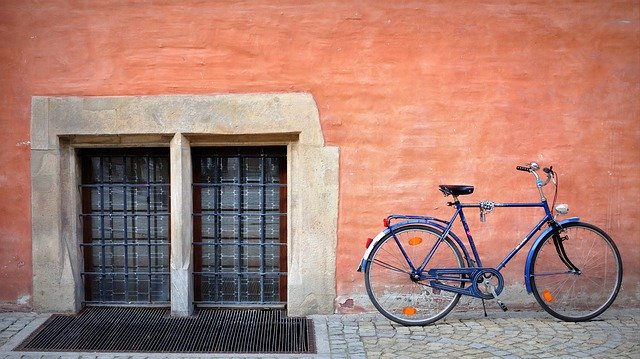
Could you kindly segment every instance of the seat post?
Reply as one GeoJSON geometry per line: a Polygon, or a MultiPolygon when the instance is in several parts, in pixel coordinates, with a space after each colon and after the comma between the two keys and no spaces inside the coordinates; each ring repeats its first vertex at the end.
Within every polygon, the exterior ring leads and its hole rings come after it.
{"type": "Polygon", "coordinates": [[[453,196],[453,201],[446,202],[448,206],[452,206],[458,208],[460,207],[460,202],[458,197],[460,196],[456,195],[451,194],[452,198],[453,196]]]}
{"type": "Polygon", "coordinates": [[[452,195],[454,201],[453,202],[454,205],[457,209],[459,207],[460,203],[459,196],[457,195],[452,195]]]}

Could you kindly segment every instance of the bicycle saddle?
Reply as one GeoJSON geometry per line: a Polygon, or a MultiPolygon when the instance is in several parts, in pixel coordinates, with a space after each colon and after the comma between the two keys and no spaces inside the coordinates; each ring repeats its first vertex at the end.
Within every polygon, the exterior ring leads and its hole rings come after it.
{"type": "Polygon", "coordinates": [[[439,187],[440,191],[444,193],[445,195],[446,196],[451,195],[455,196],[462,195],[467,195],[472,194],[474,190],[474,186],[464,185],[440,185],[439,187]]]}

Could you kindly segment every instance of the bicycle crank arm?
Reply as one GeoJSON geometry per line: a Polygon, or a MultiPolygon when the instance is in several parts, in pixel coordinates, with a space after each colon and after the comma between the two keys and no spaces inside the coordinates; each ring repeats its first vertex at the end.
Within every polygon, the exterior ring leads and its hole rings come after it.
{"type": "Polygon", "coordinates": [[[488,289],[492,294],[494,299],[502,310],[506,312],[508,309],[506,305],[498,298],[498,294],[496,292],[495,285],[492,284],[488,278],[486,283],[485,284],[488,289]]]}

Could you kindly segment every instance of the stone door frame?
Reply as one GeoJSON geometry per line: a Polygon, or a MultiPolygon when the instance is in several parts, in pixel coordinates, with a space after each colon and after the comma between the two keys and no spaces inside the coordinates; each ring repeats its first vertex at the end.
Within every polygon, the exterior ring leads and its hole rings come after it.
{"type": "Polygon", "coordinates": [[[339,151],[337,147],[325,146],[316,105],[312,95],[305,93],[283,93],[278,94],[240,94],[201,96],[182,95],[106,97],[68,97],[36,96],[32,98],[31,129],[31,203],[32,225],[33,303],[35,310],[47,312],[76,312],[82,307],[83,293],[81,273],[83,265],[80,249],[81,238],[80,167],[75,148],[106,147],[137,147],[141,146],[170,147],[171,190],[171,310],[173,315],[190,315],[193,310],[193,277],[192,242],[193,236],[191,147],[208,146],[287,145],[287,186],[288,315],[332,314],[336,292],[335,264],[337,235],[339,151]]]}

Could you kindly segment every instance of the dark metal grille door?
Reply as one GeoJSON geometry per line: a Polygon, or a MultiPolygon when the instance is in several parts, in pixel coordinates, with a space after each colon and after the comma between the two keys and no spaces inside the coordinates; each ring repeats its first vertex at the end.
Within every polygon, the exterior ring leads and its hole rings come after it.
{"type": "Polygon", "coordinates": [[[145,304],[169,302],[170,294],[169,268],[170,254],[169,229],[169,157],[166,149],[146,150],[119,149],[115,150],[82,150],[80,154],[82,166],[82,203],[83,241],[81,245],[84,257],[84,269],[85,303],[145,304]]]}
{"type": "Polygon", "coordinates": [[[194,227],[195,297],[197,303],[227,305],[240,304],[281,305],[286,303],[286,191],[286,147],[262,147],[258,148],[203,148],[193,152],[194,188],[194,227]]]}

